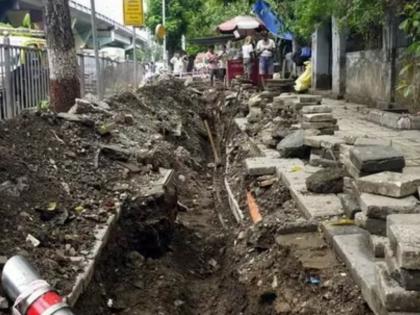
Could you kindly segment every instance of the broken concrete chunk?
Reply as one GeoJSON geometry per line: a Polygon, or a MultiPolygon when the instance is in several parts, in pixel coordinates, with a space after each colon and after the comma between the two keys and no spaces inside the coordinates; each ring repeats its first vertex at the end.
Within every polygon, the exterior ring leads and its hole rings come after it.
{"type": "Polygon", "coordinates": [[[103,153],[108,156],[112,159],[125,162],[129,160],[131,153],[129,150],[124,149],[120,146],[116,145],[102,145],[101,148],[102,153],[103,153]]]}
{"type": "Polygon", "coordinates": [[[333,115],[329,113],[317,113],[315,114],[303,114],[302,116],[302,120],[305,122],[328,122],[335,121],[333,115]]]}
{"type": "MultiPolygon", "coordinates": [[[[340,199],[345,213],[348,218],[353,219],[357,213],[361,211],[360,207],[356,199],[353,195],[345,193],[343,194],[339,194],[340,199]]],[[[344,179],[343,182],[344,184],[344,179]]]]}
{"type": "Polygon", "coordinates": [[[247,119],[249,123],[255,123],[259,122],[262,118],[263,113],[261,109],[257,107],[252,107],[251,109],[250,107],[249,115],[248,113],[247,119]]]}
{"type": "Polygon", "coordinates": [[[248,101],[248,105],[250,108],[257,107],[261,106],[263,100],[261,96],[259,94],[252,96],[248,101]]]}
{"type": "Polygon", "coordinates": [[[335,194],[343,192],[343,185],[344,171],[339,168],[326,168],[328,169],[323,169],[313,174],[306,179],[306,184],[308,191],[316,193],[328,194],[329,193],[335,193],[335,194]]]}
{"type": "Polygon", "coordinates": [[[398,267],[410,270],[420,270],[420,226],[416,225],[412,225],[392,224],[388,229],[388,236],[390,243],[391,248],[394,253],[398,263],[398,267]]]}
{"type": "Polygon", "coordinates": [[[360,191],[363,192],[383,195],[386,196],[399,198],[404,197],[415,194],[417,191],[418,186],[420,186],[420,175],[415,175],[398,173],[394,172],[384,172],[365,177],[359,178],[356,183],[360,191]]]}
{"type": "Polygon", "coordinates": [[[304,104],[312,104],[316,105],[317,104],[321,104],[323,99],[321,95],[299,95],[298,98],[299,103],[304,104]]]}
{"type": "Polygon", "coordinates": [[[398,282],[391,277],[388,271],[385,263],[376,263],[376,277],[378,286],[377,288],[379,295],[380,299],[385,307],[388,311],[417,312],[420,308],[420,292],[414,291],[408,291],[401,287],[398,282]]]}
{"type": "Polygon", "coordinates": [[[366,230],[372,234],[382,236],[386,236],[386,230],[387,232],[386,224],[386,220],[376,219],[367,217],[363,212],[359,212],[355,214],[355,219],[354,217],[355,223],[356,225],[366,230]]]}
{"type": "Polygon", "coordinates": [[[403,155],[398,151],[392,147],[386,146],[366,146],[364,147],[355,147],[350,150],[350,159],[352,162],[360,171],[370,173],[374,173],[386,171],[390,171],[401,172],[405,165],[405,160],[403,155]]]}
{"type": "Polygon", "coordinates": [[[305,134],[303,130],[299,130],[292,133],[285,138],[278,144],[277,149],[281,154],[285,158],[291,158],[295,157],[300,158],[308,158],[310,153],[310,148],[304,145],[304,140],[305,134]]]}
{"type": "Polygon", "coordinates": [[[391,214],[405,214],[420,213],[420,208],[418,204],[418,199],[413,196],[398,199],[389,197],[366,193],[362,193],[359,198],[361,209],[367,216],[371,218],[386,219],[387,216],[391,214]]]}
{"type": "Polygon", "coordinates": [[[328,106],[324,105],[319,105],[315,106],[306,106],[301,109],[302,114],[307,114],[326,113],[332,113],[332,108],[328,106]]]}

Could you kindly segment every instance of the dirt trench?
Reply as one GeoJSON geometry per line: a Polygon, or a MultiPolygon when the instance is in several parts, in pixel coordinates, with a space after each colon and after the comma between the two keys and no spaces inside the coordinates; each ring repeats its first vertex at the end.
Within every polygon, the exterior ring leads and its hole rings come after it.
{"type": "MultiPolygon", "coordinates": [[[[188,315],[192,314],[215,315],[232,314],[257,315],[291,314],[360,315],[371,314],[343,264],[339,262],[317,232],[289,235],[283,238],[278,232],[290,223],[305,223],[286,189],[279,182],[267,190],[256,188],[259,180],[247,178],[244,183],[243,158],[254,153],[244,152],[243,146],[234,140],[242,138],[234,130],[232,120],[240,106],[233,106],[223,113],[212,107],[209,116],[219,150],[224,160],[226,144],[232,140],[237,151],[234,170],[237,178],[235,190],[243,192],[245,186],[251,187],[261,202],[265,221],[254,227],[248,217],[242,225],[238,225],[231,214],[224,186],[225,169],[215,166],[209,140],[201,143],[202,151],[193,153],[200,155],[200,165],[182,163],[176,166],[175,183],[169,191],[156,191],[146,198],[131,200],[124,205],[122,218],[101,258],[92,282],[75,307],[75,313],[79,315],[119,314],[166,315],[173,314],[188,315]]],[[[239,203],[244,208],[243,195],[239,203]]]]}

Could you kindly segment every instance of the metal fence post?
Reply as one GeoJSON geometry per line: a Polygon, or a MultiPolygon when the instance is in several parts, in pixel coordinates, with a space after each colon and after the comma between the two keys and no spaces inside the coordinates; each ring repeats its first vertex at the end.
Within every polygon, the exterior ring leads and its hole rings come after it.
{"type": "Polygon", "coordinates": [[[85,95],[86,90],[85,85],[85,64],[84,55],[79,55],[80,76],[80,83],[81,97],[84,97],[85,95]]]}
{"type": "Polygon", "coordinates": [[[6,101],[5,117],[8,118],[12,118],[14,115],[13,107],[14,107],[13,95],[12,76],[11,58],[10,49],[11,49],[10,44],[10,39],[8,34],[5,34],[3,42],[4,46],[5,78],[6,101]]]}

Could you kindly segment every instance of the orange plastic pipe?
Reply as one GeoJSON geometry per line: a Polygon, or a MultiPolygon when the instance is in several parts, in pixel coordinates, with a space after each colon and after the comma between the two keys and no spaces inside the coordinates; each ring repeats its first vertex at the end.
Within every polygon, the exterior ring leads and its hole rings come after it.
{"type": "Polygon", "coordinates": [[[262,221],[262,216],[260,212],[260,210],[254,197],[250,191],[247,191],[247,202],[249,210],[250,215],[252,220],[254,224],[256,224],[261,221],[262,221]]]}

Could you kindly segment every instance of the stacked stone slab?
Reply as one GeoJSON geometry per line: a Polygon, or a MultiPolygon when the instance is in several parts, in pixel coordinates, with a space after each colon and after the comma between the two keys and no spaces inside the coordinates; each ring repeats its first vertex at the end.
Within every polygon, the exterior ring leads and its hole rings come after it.
{"type": "Polygon", "coordinates": [[[269,80],[265,80],[264,84],[264,88],[266,91],[273,92],[278,93],[276,94],[282,93],[289,92],[293,91],[294,81],[291,79],[271,79],[269,80]]]}
{"type": "Polygon", "coordinates": [[[314,166],[329,167],[338,167],[342,165],[339,159],[340,157],[340,145],[345,141],[339,137],[328,135],[319,135],[315,136],[311,135],[307,135],[305,138],[305,144],[311,148],[310,165],[314,166]]]}
{"type": "Polygon", "coordinates": [[[377,293],[382,303],[388,312],[411,312],[418,314],[420,307],[420,214],[398,214],[388,216],[387,229],[387,235],[390,242],[385,245],[385,262],[376,264],[377,293]]]}
{"type": "Polygon", "coordinates": [[[310,129],[314,130],[318,130],[321,135],[333,135],[338,128],[337,123],[337,119],[335,119],[332,113],[332,109],[330,107],[322,105],[317,105],[322,98],[315,96],[308,96],[310,97],[301,96],[298,101],[300,105],[303,105],[301,111],[301,124],[302,128],[306,130],[310,129]],[[311,104],[309,106],[306,104],[311,104]]]}
{"type": "Polygon", "coordinates": [[[355,215],[355,220],[357,225],[364,228],[374,235],[386,236],[387,231],[386,226],[387,216],[395,214],[405,214],[420,213],[419,201],[416,197],[417,189],[420,184],[420,176],[405,174],[394,172],[382,172],[376,174],[360,178],[356,180],[354,190],[358,200],[361,211],[355,215]]]}
{"type": "MultiPolygon", "coordinates": [[[[348,157],[343,160],[343,161],[348,172],[353,178],[357,178],[369,175],[386,171],[401,172],[405,166],[405,160],[403,155],[393,147],[380,145],[369,145],[365,146],[357,146],[351,147],[348,151],[348,157]]],[[[341,147],[345,149],[345,146],[341,147]]]]}

